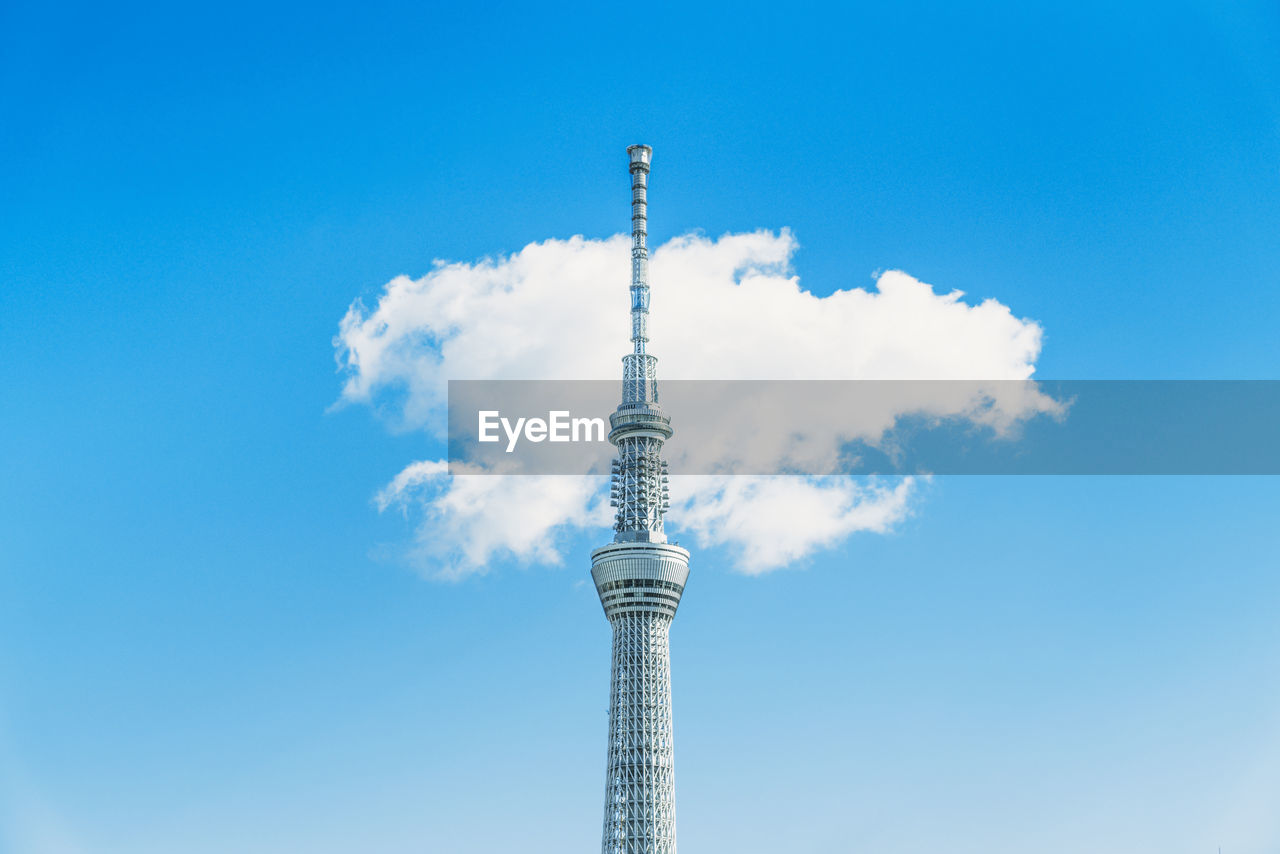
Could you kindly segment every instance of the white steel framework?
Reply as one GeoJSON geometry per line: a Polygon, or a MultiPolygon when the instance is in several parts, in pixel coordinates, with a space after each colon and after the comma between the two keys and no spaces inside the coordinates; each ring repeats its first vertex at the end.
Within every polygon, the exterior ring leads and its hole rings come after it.
{"type": "Polygon", "coordinates": [[[592,576],[613,632],[608,752],[602,854],[676,854],[673,740],[670,671],[669,631],[689,574],[689,552],[666,541],[662,519],[669,505],[667,467],[661,456],[663,442],[672,435],[669,420],[659,405],[656,375],[657,358],[647,354],[649,301],[647,234],[647,186],[652,149],[638,144],[628,148],[632,186],[632,265],[631,302],[633,352],[623,357],[622,403],[611,416],[610,440],[619,450],[612,469],[611,502],[616,509],[614,542],[592,552],[592,576]]]}

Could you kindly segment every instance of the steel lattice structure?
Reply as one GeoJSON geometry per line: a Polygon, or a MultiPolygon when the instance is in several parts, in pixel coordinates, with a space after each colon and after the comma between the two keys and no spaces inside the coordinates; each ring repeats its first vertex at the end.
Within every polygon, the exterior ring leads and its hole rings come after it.
{"type": "Polygon", "coordinates": [[[631,307],[633,352],[624,357],[622,402],[611,418],[610,440],[619,450],[612,469],[611,502],[616,509],[614,542],[592,551],[592,576],[613,633],[608,755],[602,854],[676,854],[674,767],[670,677],[669,631],[689,574],[689,552],[666,541],[662,519],[669,505],[667,467],[661,456],[663,442],[672,435],[669,420],[658,404],[655,357],[647,354],[649,299],[647,235],[647,186],[652,150],[646,145],[628,147],[632,188],[632,264],[631,307]]]}

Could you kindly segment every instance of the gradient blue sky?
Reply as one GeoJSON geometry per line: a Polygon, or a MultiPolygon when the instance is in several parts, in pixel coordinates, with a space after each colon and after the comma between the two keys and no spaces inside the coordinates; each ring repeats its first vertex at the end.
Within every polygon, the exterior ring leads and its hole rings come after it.
{"type": "MultiPolygon", "coordinates": [[[[1272,4],[953,5],[496,5],[483,10],[426,4],[146,6],[7,3],[0,10],[0,343],[0,850],[7,852],[561,852],[599,845],[609,634],[587,578],[588,536],[561,570],[504,566],[454,585],[426,581],[389,556],[412,534],[405,518],[375,512],[370,496],[429,444],[421,434],[394,434],[367,408],[328,410],[340,393],[331,340],[347,304],[401,273],[424,274],[434,258],[470,260],[550,237],[609,235],[628,227],[623,147],[641,140],[656,147],[652,237],[787,227],[801,240],[795,268],[814,293],[869,284],[872,271],[898,267],[935,286],[999,300],[1047,329],[1040,375],[1059,378],[1275,378],[1280,352],[1280,11],[1272,4]]],[[[1079,852],[1263,854],[1280,850],[1280,513],[1280,483],[1270,478],[1022,478],[936,478],[911,519],[890,536],[861,535],[794,570],[743,578],[714,549],[699,554],[673,639],[681,845],[686,851],[1079,852]]]]}

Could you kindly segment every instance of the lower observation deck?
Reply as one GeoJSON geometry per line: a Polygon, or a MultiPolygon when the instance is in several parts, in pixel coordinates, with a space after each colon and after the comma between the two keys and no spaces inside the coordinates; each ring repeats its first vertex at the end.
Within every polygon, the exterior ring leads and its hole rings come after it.
{"type": "Polygon", "coordinates": [[[639,542],[626,542],[607,545],[592,551],[592,576],[607,618],[611,620],[617,615],[640,612],[656,613],[674,619],[689,573],[689,552],[678,546],[665,543],[639,542]]]}

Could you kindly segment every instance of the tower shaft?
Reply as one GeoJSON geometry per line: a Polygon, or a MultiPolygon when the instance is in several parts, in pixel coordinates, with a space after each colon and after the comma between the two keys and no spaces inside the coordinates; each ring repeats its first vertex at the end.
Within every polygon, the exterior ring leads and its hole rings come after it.
{"type": "Polygon", "coordinates": [[[608,751],[602,854],[676,854],[673,733],[672,728],[669,632],[689,574],[689,552],[666,541],[662,519],[669,505],[666,468],[660,452],[673,431],[658,401],[655,357],[647,354],[649,302],[647,231],[647,186],[652,150],[646,145],[628,148],[632,186],[632,264],[631,307],[633,352],[623,357],[622,402],[610,418],[612,428],[609,439],[619,450],[612,471],[611,502],[616,508],[614,542],[592,551],[592,577],[613,632],[608,751]]]}
{"type": "Polygon", "coordinates": [[[612,660],[606,784],[602,846],[602,854],[676,854],[676,824],[669,632],[688,574],[689,553],[676,545],[623,543],[594,550],[592,576],[612,629],[612,660]]]}

